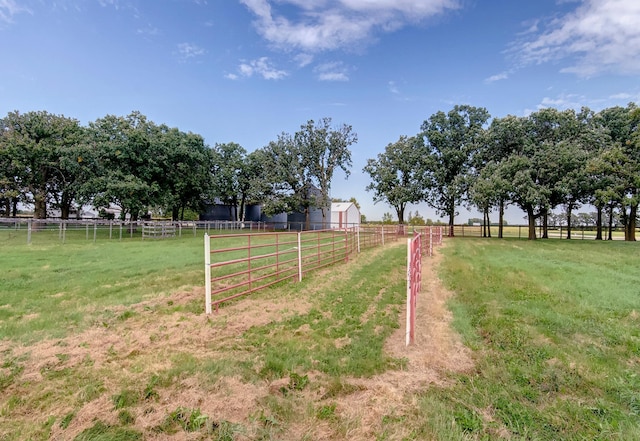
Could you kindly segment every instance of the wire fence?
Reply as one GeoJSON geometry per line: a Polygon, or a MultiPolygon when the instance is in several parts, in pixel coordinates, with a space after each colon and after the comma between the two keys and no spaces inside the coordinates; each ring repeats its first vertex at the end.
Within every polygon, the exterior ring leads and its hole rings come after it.
{"type": "MultiPolygon", "coordinates": [[[[18,218],[0,218],[0,240],[8,239],[29,244],[33,243],[57,241],[63,243],[80,241],[131,240],[165,239],[185,237],[201,237],[204,233],[208,234],[220,232],[230,233],[243,232],[304,231],[306,224],[298,222],[246,222],[217,220],[213,221],[183,221],[147,220],[131,221],[96,219],[75,220],[18,218]]],[[[386,226],[384,230],[391,234],[397,234],[397,226],[386,226]]],[[[320,230],[320,224],[310,224],[311,230],[320,230]]],[[[327,224],[324,229],[333,229],[335,225],[327,224]]]]}
{"type": "MultiPolygon", "coordinates": [[[[148,220],[130,221],[98,219],[66,220],[52,218],[48,219],[17,218],[0,218],[0,240],[11,240],[18,243],[58,242],[62,243],[82,241],[109,241],[166,239],[186,237],[200,238],[205,233],[210,234],[240,232],[274,232],[287,231],[294,232],[307,230],[304,222],[247,222],[218,220],[212,221],[186,221],[148,220]]],[[[428,226],[364,224],[347,226],[359,228],[359,246],[363,249],[379,246],[383,240],[393,240],[405,236],[411,231],[425,232],[428,226]]],[[[497,225],[488,226],[459,224],[452,227],[444,227],[444,234],[448,236],[452,229],[454,237],[498,237],[499,229],[497,225]]],[[[591,240],[596,238],[596,226],[572,226],[570,239],[591,240]]],[[[528,239],[528,225],[508,225],[503,227],[503,238],[528,239]]],[[[547,226],[548,239],[569,239],[567,226],[558,225],[547,226]]],[[[610,239],[615,240],[624,240],[624,227],[612,227],[610,239]]],[[[338,225],[325,224],[310,224],[311,230],[337,229],[338,225]]],[[[609,230],[606,226],[602,231],[602,236],[605,240],[609,238],[609,230]]],[[[536,236],[541,239],[543,233],[542,227],[536,226],[536,236]]],[[[635,232],[640,236],[640,226],[635,232]]],[[[341,224],[339,230],[345,226],[341,224]]]]}
{"type": "MultiPolygon", "coordinates": [[[[597,228],[594,226],[572,226],[570,238],[568,227],[561,225],[551,225],[547,227],[547,236],[551,239],[566,239],[589,240],[595,240],[597,233],[597,228]]],[[[449,231],[453,231],[453,237],[488,237],[497,238],[499,234],[499,225],[486,226],[478,225],[463,225],[454,225],[453,228],[449,227],[449,231]]],[[[511,238],[528,239],[529,225],[509,225],[503,227],[503,238],[511,238]]],[[[616,226],[611,228],[611,240],[624,240],[624,228],[616,226]]],[[[602,230],[602,239],[609,239],[609,228],[605,226],[602,230]]],[[[536,237],[541,238],[544,231],[542,226],[536,226],[536,237]]],[[[636,234],[640,233],[640,228],[636,228],[636,234]]]]}

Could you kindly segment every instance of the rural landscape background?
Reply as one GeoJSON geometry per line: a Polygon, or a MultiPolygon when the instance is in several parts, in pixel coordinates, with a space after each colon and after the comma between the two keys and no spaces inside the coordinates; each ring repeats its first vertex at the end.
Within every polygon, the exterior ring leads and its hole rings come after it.
{"type": "MultiPolygon", "coordinates": [[[[0,75],[0,439],[93,441],[182,440],[640,440],[640,253],[636,241],[640,187],[640,2],[633,0],[544,0],[533,2],[454,0],[251,0],[223,1],[61,0],[0,0],[0,39],[4,47],[0,75]],[[301,230],[318,211],[324,226],[331,201],[349,201],[361,207],[362,223],[394,225],[395,233],[375,247],[352,251],[333,265],[220,304],[214,314],[206,314],[204,233],[220,234],[235,253],[248,249],[229,233],[254,233],[247,207],[258,207],[265,216],[299,216],[301,230]],[[431,256],[423,255],[415,344],[406,346],[407,239],[416,233],[403,225],[447,224],[449,235],[431,256]],[[143,238],[141,232],[151,220],[173,232],[143,238]],[[204,223],[200,217],[213,207],[222,223],[204,223]]],[[[263,230],[290,229],[259,218],[263,230]]]]}

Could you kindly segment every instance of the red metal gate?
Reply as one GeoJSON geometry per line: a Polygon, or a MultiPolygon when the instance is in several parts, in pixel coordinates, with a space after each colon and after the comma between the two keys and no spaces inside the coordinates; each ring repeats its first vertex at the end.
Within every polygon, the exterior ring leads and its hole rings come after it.
{"type": "Polygon", "coordinates": [[[297,233],[293,232],[205,235],[205,277],[206,313],[211,313],[213,307],[217,310],[220,304],[240,296],[248,294],[288,279],[302,280],[303,274],[342,261],[347,261],[349,254],[353,249],[354,230],[350,229],[341,230],[324,230],[308,231],[297,233]]]}

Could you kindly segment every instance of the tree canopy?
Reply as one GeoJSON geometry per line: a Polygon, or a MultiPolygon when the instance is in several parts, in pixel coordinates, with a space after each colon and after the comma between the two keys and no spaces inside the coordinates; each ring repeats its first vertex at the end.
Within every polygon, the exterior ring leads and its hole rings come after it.
{"type": "Polygon", "coordinates": [[[374,202],[385,202],[396,210],[397,217],[400,224],[404,224],[404,214],[407,204],[422,201],[425,193],[425,175],[424,168],[420,165],[424,163],[423,144],[418,137],[401,136],[398,141],[387,145],[384,152],[378,155],[376,159],[369,159],[363,171],[370,175],[372,182],[366,187],[366,191],[372,191],[374,202]]]}
{"type": "Polygon", "coordinates": [[[464,105],[455,106],[447,113],[439,111],[424,121],[416,138],[403,136],[375,159],[369,159],[364,169],[372,179],[366,190],[373,191],[375,202],[383,201],[395,208],[402,223],[406,204],[424,202],[436,209],[439,214],[448,217],[449,225],[453,225],[457,210],[463,204],[476,207],[484,213],[484,225],[490,225],[489,212],[498,209],[501,227],[505,206],[516,205],[526,213],[529,225],[529,239],[536,239],[536,226],[539,221],[543,227],[542,238],[547,237],[548,218],[554,208],[561,207],[565,212],[567,234],[570,238],[573,212],[583,204],[594,204],[598,210],[596,225],[598,232],[597,238],[602,239],[602,209],[608,208],[610,229],[614,218],[620,218],[625,227],[625,239],[634,241],[640,195],[640,137],[638,130],[640,111],[634,103],[625,107],[606,108],[597,113],[585,107],[578,111],[543,108],[525,117],[508,116],[494,119],[488,125],[489,113],[483,108],[464,105]]]}

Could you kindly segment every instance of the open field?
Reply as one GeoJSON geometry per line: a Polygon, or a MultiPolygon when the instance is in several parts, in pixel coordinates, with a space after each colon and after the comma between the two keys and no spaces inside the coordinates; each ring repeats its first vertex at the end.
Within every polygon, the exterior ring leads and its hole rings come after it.
{"type": "Polygon", "coordinates": [[[423,293],[419,300],[417,346],[404,348],[405,248],[403,241],[368,250],[344,265],[318,271],[299,283],[286,283],[224,305],[216,315],[204,315],[202,241],[192,237],[162,241],[112,241],[23,244],[6,239],[0,243],[0,439],[125,440],[264,440],[397,440],[588,439],[621,440],[640,439],[640,252],[636,243],[583,241],[449,240],[433,259],[424,258],[423,293]],[[435,265],[445,286],[436,278],[435,265]]]}

